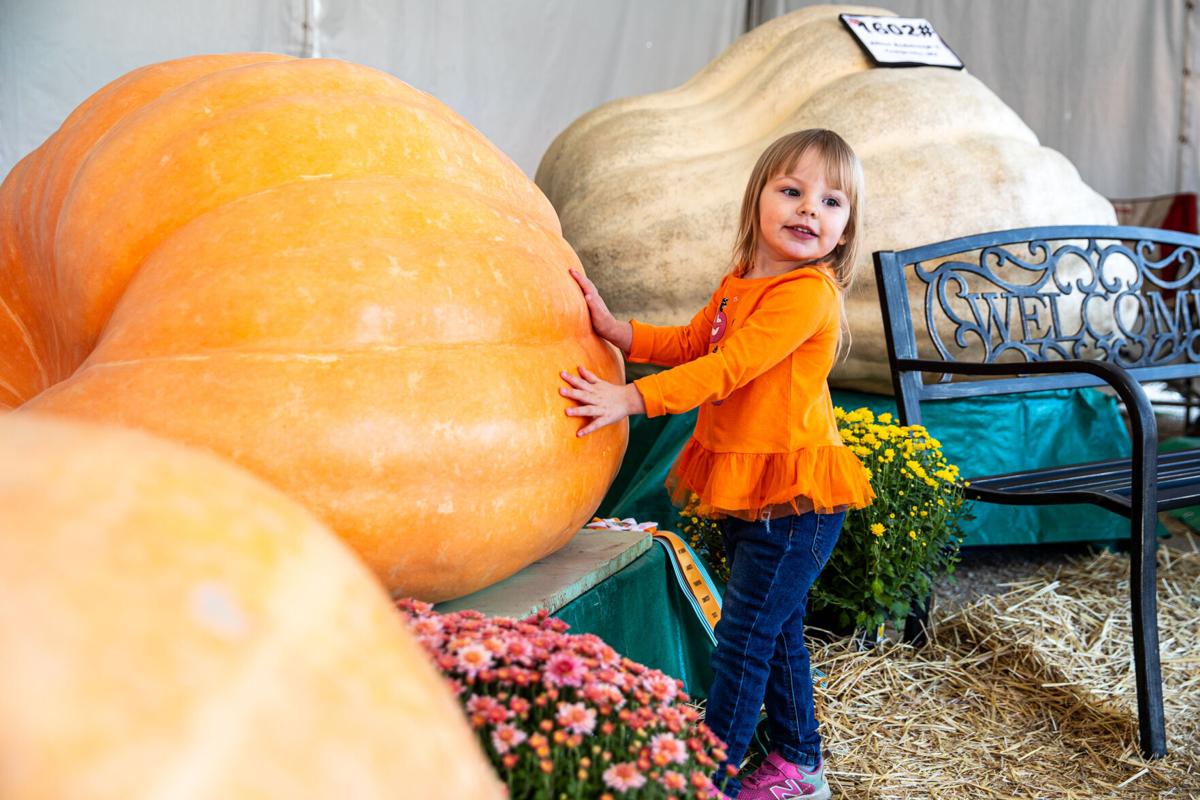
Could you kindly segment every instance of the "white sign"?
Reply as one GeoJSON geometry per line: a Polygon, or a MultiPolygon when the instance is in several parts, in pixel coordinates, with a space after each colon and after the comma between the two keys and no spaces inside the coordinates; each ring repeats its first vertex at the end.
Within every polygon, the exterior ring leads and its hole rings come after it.
{"type": "Polygon", "coordinates": [[[961,61],[934,30],[931,24],[925,19],[841,14],[840,19],[855,36],[877,65],[888,67],[923,66],[938,66],[959,69],[964,68],[961,61]]]}

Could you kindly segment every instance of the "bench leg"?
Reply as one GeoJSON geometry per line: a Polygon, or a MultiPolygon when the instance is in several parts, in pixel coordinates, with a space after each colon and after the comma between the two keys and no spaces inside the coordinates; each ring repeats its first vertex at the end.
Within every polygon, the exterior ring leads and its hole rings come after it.
{"type": "MultiPolygon", "coordinates": [[[[1149,760],[1166,756],[1166,748],[1161,669],[1158,642],[1156,587],[1157,514],[1152,510],[1132,520],[1131,574],[1130,581],[1136,692],[1141,754],[1149,760]]],[[[932,590],[923,603],[913,609],[905,623],[903,640],[916,645],[924,644],[932,595],[932,590]]]]}
{"type": "Polygon", "coordinates": [[[1137,700],[1141,753],[1147,759],[1160,758],[1166,754],[1166,746],[1161,671],[1157,627],[1156,579],[1157,515],[1152,508],[1132,519],[1131,566],[1130,586],[1137,700]]]}

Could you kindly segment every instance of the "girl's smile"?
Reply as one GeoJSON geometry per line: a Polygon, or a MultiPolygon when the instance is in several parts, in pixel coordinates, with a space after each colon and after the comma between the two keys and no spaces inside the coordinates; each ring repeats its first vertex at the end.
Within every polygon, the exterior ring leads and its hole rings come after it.
{"type": "Polygon", "coordinates": [[[746,273],[746,277],[767,277],[781,274],[802,265],[817,262],[827,258],[836,246],[845,243],[844,232],[849,219],[850,208],[846,193],[828,181],[826,161],[811,148],[803,154],[791,171],[779,175],[766,183],[759,197],[759,219],[760,235],[753,265],[746,273]]]}

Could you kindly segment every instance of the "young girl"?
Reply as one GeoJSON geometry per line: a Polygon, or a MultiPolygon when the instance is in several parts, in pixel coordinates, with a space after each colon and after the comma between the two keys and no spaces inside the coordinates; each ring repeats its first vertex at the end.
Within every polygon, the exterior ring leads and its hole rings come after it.
{"type": "Polygon", "coordinates": [[[700,408],[694,433],[673,467],[667,484],[677,505],[697,494],[703,514],[718,520],[731,567],[712,663],[715,675],[707,700],[706,723],[727,745],[727,761],[715,778],[729,796],[750,800],[785,797],[828,798],[803,624],[809,589],[828,559],[838,537],[846,509],[864,507],[874,498],[864,467],[841,442],[826,381],[845,335],[843,296],[852,281],[862,222],[863,181],[861,167],[851,148],[835,132],[813,129],[786,135],[767,148],[754,167],[743,198],[732,268],[707,304],[685,327],[657,327],[615,320],[589,279],[572,271],[584,294],[595,332],[621,349],[630,360],[674,367],[623,386],[604,382],[582,366],[577,376],[564,372],[561,394],[577,402],[566,414],[591,418],[577,435],[584,435],[638,412],[653,416],[700,408]],[[773,751],[743,786],[731,775],[743,758],[765,700],[773,751]]]}

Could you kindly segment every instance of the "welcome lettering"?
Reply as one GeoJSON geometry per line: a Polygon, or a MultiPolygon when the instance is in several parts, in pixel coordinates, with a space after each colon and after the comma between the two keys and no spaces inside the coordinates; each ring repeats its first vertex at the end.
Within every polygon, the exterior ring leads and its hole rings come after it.
{"type": "MultiPolygon", "coordinates": [[[[1088,305],[1095,300],[1109,309],[1118,330],[1125,335],[1146,338],[1168,337],[1174,339],[1191,333],[1200,321],[1200,289],[1178,291],[1166,298],[1161,291],[1129,292],[1118,295],[1115,300],[1106,295],[1086,295],[1080,306],[1081,319],[1076,322],[1072,331],[1064,331],[1062,314],[1059,305],[1062,295],[1055,293],[1018,293],[996,292],[963,293],[957,296],[966,302],[977,329],[986,339],[998,345],[1045,340],[1071,341],[1090,333],[1094,335],[1105,332],[1090,331],[1083,321],[1089,317],[1088,305]]],[[[1093,322],[1103,317],[1092,317],[1093,322]]]]}

